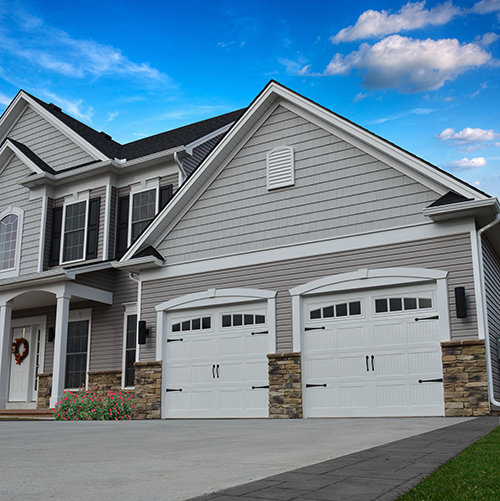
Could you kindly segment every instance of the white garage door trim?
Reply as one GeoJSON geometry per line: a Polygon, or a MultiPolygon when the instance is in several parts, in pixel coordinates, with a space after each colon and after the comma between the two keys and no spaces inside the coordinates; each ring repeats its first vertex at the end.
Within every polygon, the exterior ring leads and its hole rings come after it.
{"type": "Polygon", "coordinates": [[[292,343],[294,352],[302,352],[302,334],[305,325],[303,315],[303,298],[310,295],[383,287],[388,287],[406,284],[418,284],[428,282],[436,282],[436,298],[439,314],[439,325],[441,341],[450,341],[450,324],[448,304],[448,294],[446,277],[449,273],[445,271],[419,268],[383,268],[381,269],[361,269],[355,272],[333,275],[301,285],[289,290],[292,297],[292,326],[293,338],[292,343]]]}
{"type": "MultiPolygon", "coordinates": [[[[236,289],[210,289],[204,292],[191,294],[167,301],[156,306],[157,314],[157,334],[156,351],[157,359],[164,361],[162,371],[162,380],[166,383],[167,337],[168,314],[188,310],[193,312],[198,309],[207,308],[219,309],[225,307],[229,307],[244,303],[250,305],[258,303],[263,304],[266,312],[266,321],[268,332],[268,353],[276,352],[275,305],[276,292],[254,289],[234,288],[236,289]]],[[[168,415],[165,403],[166,399],[162,398],[162,419],[168,415]]]]}

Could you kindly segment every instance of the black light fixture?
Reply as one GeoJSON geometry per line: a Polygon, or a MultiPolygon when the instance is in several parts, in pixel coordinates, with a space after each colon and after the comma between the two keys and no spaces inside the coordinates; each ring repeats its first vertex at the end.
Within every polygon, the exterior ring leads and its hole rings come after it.
{"type": "Polygon", "coordinates": [[[142,320],[138,322],[138,344],[142,345],[146,344],[146,337],[149,336],[149,329],[147,329],[146,325],[146,321],[142,320]]]}
{"type": "Polygon", "coordinates": [[[55,336],[55,331],[54,327],[49,327],[48,330],[48,342],[54,342],[55,336]]]}
{"type": "Polygon", "coordinates": [[[456,312],[457,318],[467,318],[467,304],[465,291],[465,287],[455,287],[455,298],[456,312]]]}

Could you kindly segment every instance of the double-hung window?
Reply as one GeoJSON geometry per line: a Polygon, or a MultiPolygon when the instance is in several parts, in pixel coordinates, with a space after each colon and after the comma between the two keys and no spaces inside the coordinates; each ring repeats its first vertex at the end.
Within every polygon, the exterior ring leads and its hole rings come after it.
{"type": "Polygon", "coordinates": [[[63,255],[63,262],[75,261],[83,259],[84,255],[85,235],[87,212],[87,201],[83,201],[71,205],[67,205],[65,209],[64,232],[63,255]]]}
{"type": "Polygon", "coordinates": [[[138,322],[137,311],[137,307],[136,303],[124,303],[125,310],[124,323],[123,363],[122,387],[134,387],[135,383],[135,363],[137,359],[137,328],[138,322]]]}
{"type": "Polygon", "coordinates": [[[157,205],[157,190],[155,189],[141,192],[132,195],[131,227],[131,241],[134,242],[146,227],[147,227],[154,217],[157,211],[156,209],[157,205]]]}

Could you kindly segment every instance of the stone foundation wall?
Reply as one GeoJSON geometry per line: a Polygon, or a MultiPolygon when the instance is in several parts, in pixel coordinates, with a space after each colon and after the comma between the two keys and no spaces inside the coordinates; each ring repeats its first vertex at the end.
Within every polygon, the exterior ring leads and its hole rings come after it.
{"type": "Polygon", "coordinates": [[[269,418],[303,418],[302,392],[301,371],[301,353],[285,353],[283,354],[268,354],[269,374],[269,418]]]}
{"type": "Polygon", "coordinates": [[[445,412],[445,416],[480,416],[489,414],[489,406],[487,382],[486,360],[484,340],[474,340],[441,342],[442,354],[445,412]]]}
{"type": "Polygon", "coordinates": [[[121,387],[122,379],[122,370],[108,370],[106,371],[88,371],[88,388],[92,390],[92,388],[100,394],[106,394],[110,392],[119,391],[123,388],[121,387]]]}
{"type": "Polygon", "coordinates": [[[134,409],[136,413],[136,419],[161,419],[161,389],[162,365],[161,361],[152,361],[150,362],[135,362],[135,386],[134,409]]]}
{"type": "Polygon", "coordinates": [[[50,400],[52,388],[52,373],[40,373],[38,376],[37,404],[37,409],[50,409],[50,400]]]}

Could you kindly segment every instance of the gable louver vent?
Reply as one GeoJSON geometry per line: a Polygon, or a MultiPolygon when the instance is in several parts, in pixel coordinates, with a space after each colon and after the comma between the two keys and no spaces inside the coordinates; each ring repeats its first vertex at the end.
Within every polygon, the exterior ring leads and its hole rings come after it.
{"type": "Polygon", "coordinates": [[[292,147],[280,147],[272,150],[267,154],[267,186],[268,190],[288,186],[294,185],[294,152],[292,147]]]}

